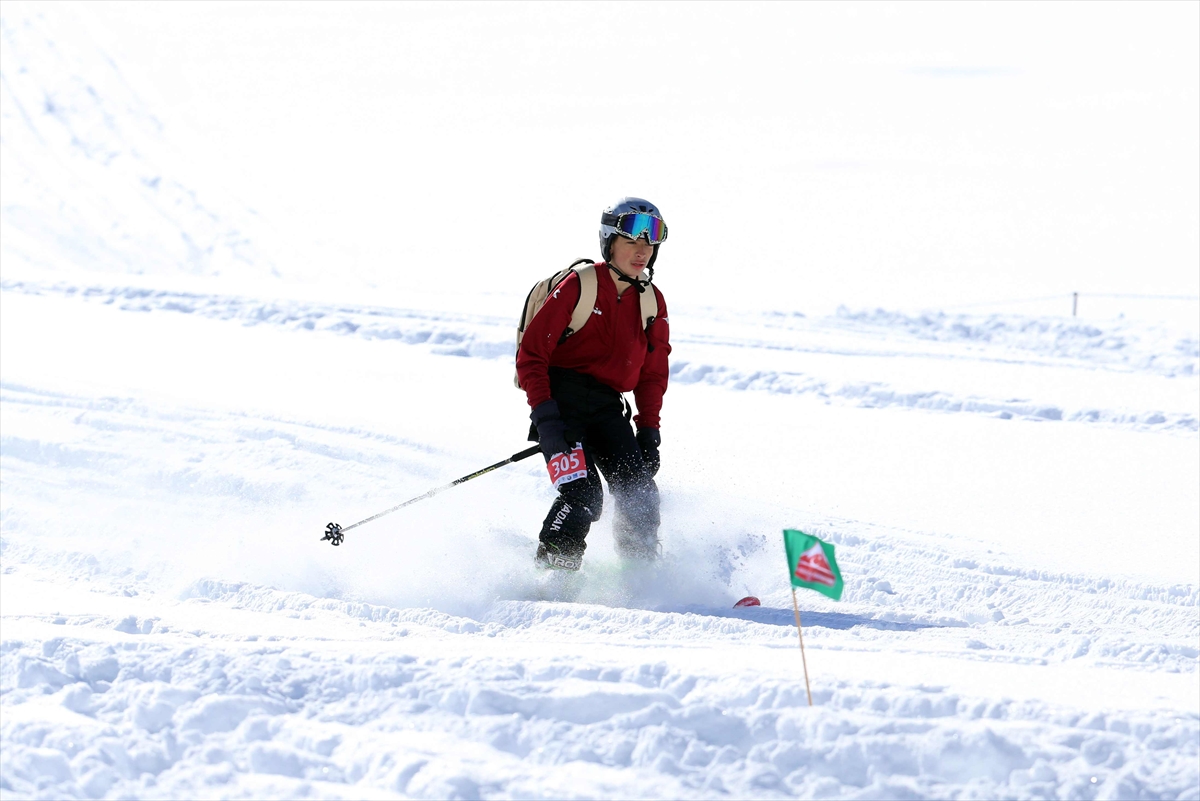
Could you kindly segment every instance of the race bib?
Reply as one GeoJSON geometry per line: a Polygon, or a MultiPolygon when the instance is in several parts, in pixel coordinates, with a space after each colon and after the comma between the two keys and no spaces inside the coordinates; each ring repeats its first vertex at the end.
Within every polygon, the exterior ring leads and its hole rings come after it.
{"type": "Polygon", "coordinates": [[[581,442],[577,443],[573,450],[556,455],[547,462],[547,467],[552,484],[555,489],[566,483],[587,476],[587,466],[581,442]]]}

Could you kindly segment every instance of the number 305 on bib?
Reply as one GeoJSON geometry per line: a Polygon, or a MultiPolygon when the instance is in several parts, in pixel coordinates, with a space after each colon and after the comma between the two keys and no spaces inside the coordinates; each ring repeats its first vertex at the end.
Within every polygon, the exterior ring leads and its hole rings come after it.
{"type": "Polygon", "coordinates": [[[587,476],[587,466],[581,442],[577,443],[573,450],[568,452],[557,454],[548,461],[547,467],[552,484],[555,489],[566,483],[587,476]]]}

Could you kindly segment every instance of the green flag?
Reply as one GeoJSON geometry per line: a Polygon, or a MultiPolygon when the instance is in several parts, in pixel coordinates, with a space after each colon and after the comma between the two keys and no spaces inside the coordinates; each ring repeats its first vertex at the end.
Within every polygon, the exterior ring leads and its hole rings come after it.
{"type": "Polygon", "coordinates": [[[783,533],[789,568],[791,583],[793,587],[813,589],[835,600],[839,600],[843,590],[843,581],[835,559],[834,546],[799,530],[785,529],[783,533]]]}

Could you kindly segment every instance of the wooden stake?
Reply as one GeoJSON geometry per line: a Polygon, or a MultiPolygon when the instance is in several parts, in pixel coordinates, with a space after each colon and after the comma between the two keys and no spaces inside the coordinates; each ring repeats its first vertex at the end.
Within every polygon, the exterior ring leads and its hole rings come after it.
{"type": "Polygon", "coordinates": [[[804,649],[800,616],[795,588],[792,586],[793,603],[798,632],[806,685],[806,690],[809,707],[813,705],[804,649]]]}

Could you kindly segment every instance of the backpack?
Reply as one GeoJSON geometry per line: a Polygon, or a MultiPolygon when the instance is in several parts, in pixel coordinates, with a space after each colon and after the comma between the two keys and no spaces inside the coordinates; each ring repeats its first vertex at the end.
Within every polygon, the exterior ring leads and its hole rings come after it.
{"type": "MultiPolygon", "coordinates": [[[[581,289],[580,297],[559,343],[560,344],[583,327],[591,317],[597,299],[598,283],[594,262],[589,259],[577,259],[568,267],[536,283],[528,293],[517,327],[516,344],[518,352],[527,326],[555,289],[574,271],[578,275],[581,289]]],[[[658,314],[657,296],[652,286],[638,296],[645,329],[650,326],[658,314]]],[[[514,372],[514,385],[520,389],[519,380],[514,372]]]]}

